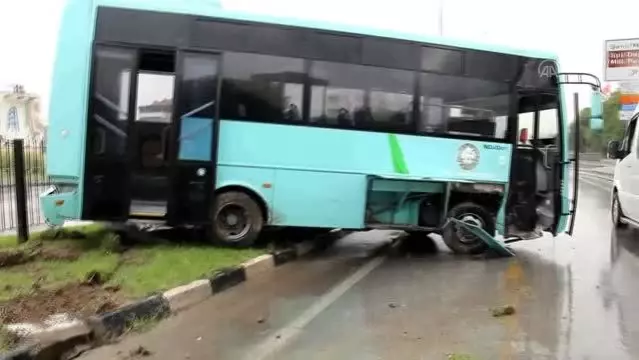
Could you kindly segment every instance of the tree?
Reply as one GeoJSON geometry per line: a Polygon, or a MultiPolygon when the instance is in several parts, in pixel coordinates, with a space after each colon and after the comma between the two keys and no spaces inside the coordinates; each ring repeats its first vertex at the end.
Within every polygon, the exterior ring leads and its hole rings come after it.
{"type": "MultiPolygon", "coordinates": [[[[592,130],[589,126],[589,122],[591,114],[591,108],[585,108],[580,110],[580,150],[583,152],[597,152],[606,153],[607,144],[611,140],[619,139],[623,136],[624,130],[624,123],[620,121],[619,115],[620,101],[620,92],[616,91],[611,94],[604,102],[602,107],[604,126],[602,130],[592,130]]],[[[570,141],[574,141],[574,126],[575,122],[572,123],[569,130],[570,141]]]]}

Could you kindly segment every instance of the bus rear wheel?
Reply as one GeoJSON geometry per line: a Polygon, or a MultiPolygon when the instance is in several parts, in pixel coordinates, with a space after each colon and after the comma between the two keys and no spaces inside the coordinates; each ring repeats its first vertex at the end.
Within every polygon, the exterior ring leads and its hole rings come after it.
{"type": "Polygon", "coordinates": [[[217,195],[214,202],[212,214],[213,240],[216,243],[225,246],[240,248],[246,248],[252,246],[258,238],[264,225],[264,217],[258,204],[248,195],[242,192],[230,191],[217,195]]]}
{"type": "MultiPolygon", "coordinates": [[[[442,236],[445,243],[453,252],[461,254],[481,254],[487,250],[487,246],[482,240],[465,230],[451,223],[444,231],[442,236]]],[[[448,218],[453,218],[480,227],[491,235],[495,232],[495,223],[492,215],[483,207],[474,203],[467,202],[459,204],[452,208],[448,214],[448,218]]]]}

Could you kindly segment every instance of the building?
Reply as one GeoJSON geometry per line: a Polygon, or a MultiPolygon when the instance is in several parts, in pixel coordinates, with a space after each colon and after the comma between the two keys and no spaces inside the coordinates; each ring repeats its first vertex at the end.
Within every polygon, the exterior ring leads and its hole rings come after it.
{"type": "Polygon", "coordinates": [[[17,139],[23,139],[29,141],[42,141],[45,136],[46,129],[43,123],[41,113],[40,97],[36,94],[25,92],[23,86],[17,85],[10,88],[4,89],[0,89],[0,139],[3,141],[17,139]]]}

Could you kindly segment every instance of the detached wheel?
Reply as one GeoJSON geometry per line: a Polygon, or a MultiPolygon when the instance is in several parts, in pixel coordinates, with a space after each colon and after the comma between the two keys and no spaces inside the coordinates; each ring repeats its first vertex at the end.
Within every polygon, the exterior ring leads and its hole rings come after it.
{"type": "MultiPolygon", "coordinates": [[[[445,243],[453,252],[460,254],[479,254],[487,251],[487,245],[480,239],[471,233],[458,226],[451,224],[445,229],[442,236],[445,243]]],[[[472,203],[462,203],[457,205],[449,211],[448,216],[469,224],[481,227],[488,233],[492,235],[495,231],[495,221],[492,215],[482,206],[472,203]]]]}
{"type": "Polygon", "coordinates": [[[258,204],[247,194],[240,192],[231,191],[217,195],[214,202],[212,214],[214,242],[225,246],[240,248],[244,248],[252,246],[258,238],[264,223],[264,217],[258,204]]]}
{"type": "Polygon", "coordinates": [[[618,197],[618,195],[616,191],[613,194],[612,198],[611,211],[612,222],[614,227],[617,228],[622,228],[626,227],[626,224],[621,221],[621,219],[623,215],[618,197]]]}

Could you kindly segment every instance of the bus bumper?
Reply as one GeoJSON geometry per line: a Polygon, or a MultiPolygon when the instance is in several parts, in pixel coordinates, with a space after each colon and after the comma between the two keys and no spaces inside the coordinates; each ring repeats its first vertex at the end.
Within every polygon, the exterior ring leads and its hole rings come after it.
{"type": "Polygon", "coordinates": [[[48,190],[40,194],[40,207],[46,222],[48,225],[59,226],[63,225],[66,220],[77,219],[78,215],[79,195],[77,191],[67,192],[59,192],[55,186],[51,186],[48,190]]]}

